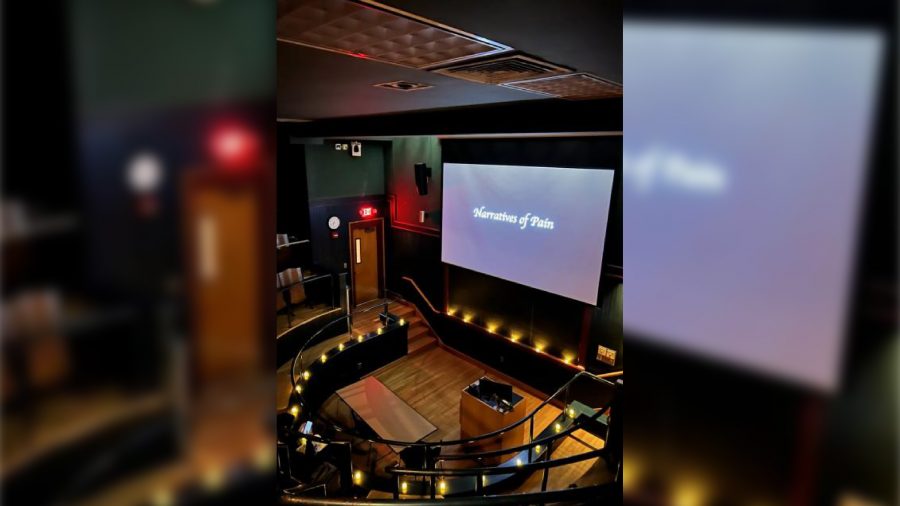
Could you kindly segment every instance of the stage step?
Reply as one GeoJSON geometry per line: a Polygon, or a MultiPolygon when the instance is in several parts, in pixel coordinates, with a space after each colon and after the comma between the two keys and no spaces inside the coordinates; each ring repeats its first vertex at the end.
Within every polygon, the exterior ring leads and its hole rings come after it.
{"type": "Polygon", "coordinates": [[[408,355],[412,355],[426,351],[437,346],[437,340],[429,335],[423,335],[417,339],[409,342],[408,349],[408,355]]]}
{"type": "Polygon", "coordinates": [[[408,337],[411,342],[413,340],[421,335],[426,334],[431,337],[430,329],[423,324],[423,325],[414,326],[410,326],[408,333],[408,337]]]}
{"type": "Polygon", "coordinates": [[[437,340],[428,326],[412,305],[407,303],[396,302],[391,304],[389,311],[397,316],[406,320],[408,327],[408,354],[412,355],[424,352],[437,346],[437,340]]]}
{"type": "Polygon", "coordinates": [[[409,316],[413,316],[416,314],[414,308],[405,304],[393,303],[389,308],[390,311],[400,317],[406,318],[409,316]]]}

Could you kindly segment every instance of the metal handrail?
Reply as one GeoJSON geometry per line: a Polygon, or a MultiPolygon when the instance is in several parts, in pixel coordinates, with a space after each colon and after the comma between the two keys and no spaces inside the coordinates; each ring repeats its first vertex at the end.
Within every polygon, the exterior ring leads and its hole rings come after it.
{"type": "MultiPolygon", "coordinates": [[[[548,398],[543,401],[526,416],[497,430],[469,438],[434,442],[413,442],[367,437],[360,435],[353,431],[329,422],[328,424],[337,432],[373,443],[385,444],[390,446],[421,447],[447,446],[471,444],[481,440],[495,437],[519,426],[531,419],[548,404],[568,389],[570,385],[583,376],[599,383],[614,386],[612,382],[586,371],[579,371],[548,398]]],[[[290,379],[292,392],[296,390],[296,364],[298,360],[302,360],[302,355],[308,345],[312,342],[327,329],[344,319],[338,319],[324,326],[311,336],[303,345],[294,357],[290,372],[290,379]]],[[[380,303],[353,313],[348,312],[346,317],[349,332],[352,327],[352,316],[362,314],[382,306],[386,307],[397,299],[385,299],[380,303]]],[[[330,440],[318,436],[308,435],[308,438],[324,442],[330,442],[330,440]]],[[[603,407],[603,412],[610,407],[608,405],[603,407]]],[[[414,286],[416,282],[407,278],[414,286]]]]}
{"type": "MultiPolygon", "coordinates": [[[[553,434],[542,439],[533,440],[529,443],[514,447],[504,449],[480,452],[440,455],[435,458],[435,461],[456,460],[476,460],[480,458],[486,458],[518,452],[532,448],[536,445],[546,445],[557,439],[561,439],[582,428],[583,428],[583,423],[575,422],[568,428],[558,433],[553,434]]],[[[609,410],[609,406],[607,406],[594,414],[590,419],[592,420],[597,418],[609,410]]]]}
{"type": "MultiPolygon", "coordinates": [[[[437,310],[415,281],[411,278],[406,276],[402,276],[401,279],[405,280],[411,284],[429,307],[433,313],[451,318],[455,318],[463,321],[495,337],[498,337],[496,333],[486,328],[481,327],[451,314],[444,314],[444,312],[437,310]]],[[[567,366],[584,370],[584,366],[573,364],[566,360],[548,354],[547,357],[567,366]]],[[[526,346],[514,340],[515,343],[527,349],[534,351],[528,346],[526,346]]],[[[616,374],[613,373],[606,373],[611,376],[616,374]]],[[[601,375],[603,378],[605,375],[601,375]]]]}
{"type": "Polygon", "coordinates": [[[302,361],[302,355],[309,345],[313,342],[327,329],[340,322],[347,321],[348,332],[352,333],[352,317],[366,313],[381,306],[386,307],[396,300],[390,299],[384,299],[378,303],[360,310],[352,312],[348,311],[344,317],[333,321],[325,325],[306,340],[295,355],[290,368],[290,379],[292,391],[296,389],[296,365],[298,361],[302,361]]]}
{"type": "MultiPolygon", "coordinates": [[[[528,443],[518,446],[505,449],[495,450],[482,452],[462,453],[439,455],[435,457],[434,461],[438,462],[454,460],[478,460],[484,458],[488,458],[522,451],[542,445],[548,445],[557,439],[561,439],[570,435],[574,432],[583,428],[583,424],[577,423],[572,423],[574,424],[560,432],[541,439],[536,439],[528,443]]],[[[333,441],[314,434],[304,434],[304,437],[314,442],[329,443],[333,441]]],[[[598,415],[607,411],[608,407],[597,413],[598,415]]],[[[373,442],[380,442],[373,439],[366,439],[366,441],[373,442]]],[[[438,446],[438,443],[430,443],[431,446],[438,446]]]]}
{"type": "Polygon", "coordinates": [[[471,468],[431,469],[391,468],[386,469],[390,474],[405,476],[423,476],[427,477],[436,476],[440,477],[482,475],[500,475],[511,474],[516,472],[537,470],[547,468],[552,468],[600,457],[609,450],[604,449],[598,449],[559,459],[554,459],[537,462],[533,462],[512,467],[493,466],[489,467],[471,468]]]}
{"type": "Polygon", "coordinates": [[[437,310],[417,284],[414,280],[406,276],[402,276],[401,279],[408,281],[423,299],[432,311],[437,314],[443,314],[437,310]]]}
{"type": "MultiPolygon", "coordinates": [[[[453,440],[446,440],[434,442],[424,442],[420,441],[412,442],[369,437],[363,436],[339,426],[329,423],[335,431],[370,442],[384,444],[392,446],[421,447],[447,446],[471,444],[481,440],[496,437],[522,424],[531,419],[552,400],[561,394],[577,379],[584,376],[595,381],[613,386],[613,384],[586,371],[580,371],[571,378],[552,395],[542,402],[527,415],[519,420],[497,430],[469,438],[453,440]]],[[[311,438],[323,442],[329,442],[330,440],[319,437],[311,438]]],[[[608,409],[608,405],[602,409],[608,409]]]]}
{"type": "Polygon", "coordinates": [[[536,446],[548,445],[557,439],[561,439],[582,428],[582,424],[574,423],[574,424],[558,433],[553,434],[542,439],[537,439],[533,440],[529,443],[513,447],[481,452],[465,453],[460,453],[436,456],[434,459],[435,463],[439,462],[455,460],[476,460],[493,457],[500,456],[507,454],[520,452],[536,446]]]}
{"type": "MultiPolygon", "coordinates": [[[[550,491],[517,494],[465,497],[452,497],[440,499],[439,503],[445,506],[471,506],[487,504],[504,506],[510,505],[560,503],[588,498],[596,498],[618,485],[612,484],[563,489],[550,491]]],[[[313,506],[378,506],[400,504],[407,506],[432,506],[439,502],[433,499],[362,499],[301,497],[281,495],[279,501],[282,506],[308,505],[313,506]]]]}
{"type": "MultiPolygon", "coordinates": [[[[614,387],[614,383],[604,378],[583,370],[576,373],[551,395],[540,403],[528,414],[502,428],[470,438],[432,442],[411,441],[400,441],[364,436],[323,418],[317,410],[309,415],[324,423],[335,432],[370,443],[404,447],[441,447],[470,444],[501,435],[529,421],[533,424],[536,416],[544,407],[564,394],[568,397],[568,390],[579,378],[586,377],[598,383],[614,387]]],[[[397,467],[386,470],[394,476],[422,476],[431,477],[432,481],[439,476],[511,475],[515,473],[542,470],[546,473],[553,468],[600,457],[609,452],[606,448],[559,459],[548,459],[533,463],[530,450],[528,462],[512,466],[482,467],[462,469],[410,469],[397,467]]],[[[529,450],[537,445],[548,445],[549,452],[553,441],[569,436],[584,426],[583,422],[574,421],[570,427],[558,433],[536,440],[531,435],[529,443],[513,448],[477,453],[437,456],[437,461],[461,460],[465,459],[477,461],[484,458],[529,450]]],[[[396,300],[392,298],[362,310],[347,314],[341,318],[327,324],[312,335],[301,347],[291,364],[290,379],[293,393],[297,384],[296,366],[298,361],[302,362],[304,353],[330,326],[346,321],[348,330],[352,338],[353,317],[383,307],[386,316],[388,305],[396,300]]],[[[292,497],[282,495],[282,504],[365,504],[358,501],[340,502],[309,502],[309,498],[292,497]]],[[[303,434],[311,441],[331,443],[333,438],[326,438],[316,434],[303,434]]],[[[598,409],[589,419],[595,419],[610,410],[611,402],[598,409]]],[[[554,492],[543,492],[535,497],[550,501],[554,492]]],[[[525,500],[525,495],[499,496],[525,500]]],[[[298,398],[303,405],[303,394],[298,398]]],[[[380,504],[392,504],[392,500],[380,504]]],[[[430,302],[421,294],[430,307],[430,302]]],[[[474,504],[472,501],[459,504],[474,504]]],[[[392,324],[389,319],[386,324],[392,324]]]]}

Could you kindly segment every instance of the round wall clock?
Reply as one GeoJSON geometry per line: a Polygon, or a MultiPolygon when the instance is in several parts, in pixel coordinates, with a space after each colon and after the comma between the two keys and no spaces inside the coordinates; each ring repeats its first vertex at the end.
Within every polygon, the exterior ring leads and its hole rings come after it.
{"type": "Polygon", "coordinates": [[[328,221],[328,225],[331,230],[337,230],[340,226],[340,219],[336,216],[332,216],[328,221]]]}

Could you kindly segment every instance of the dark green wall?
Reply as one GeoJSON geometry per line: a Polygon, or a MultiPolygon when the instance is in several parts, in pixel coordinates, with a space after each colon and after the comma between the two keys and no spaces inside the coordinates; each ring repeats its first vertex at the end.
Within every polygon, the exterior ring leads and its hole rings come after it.
{"type": "Polygon", "coordinates": [[[305,150],[309,201],[314,202],[318,200],[349,197],[361,197],[385,194],[385,150],[382,143],[367,142],[363,144],[362,157],[352,157],[349,151],[336,151],[333,144],[317,145],[307,145],[305,150]]]}
{"type": "Polygon", "coordinates": [[[387,173],[387,193],[396,197],[396,221],[400,223],[414,224],[439,229],[441,222],[441,194],[442,168],[440,139],[432,136],[398,138],[393,140],[386,169],[387,173]],[[432,170],[432,181],[429,185],[429,193],[423,197],[417,194],[414,175],[414,164],[425,162],[432,170]],[[418,223],[418,212],[424,209],[428,214],[424,223],[418,223]]]}
{"type": "Polygon", "coordinates": [[[238,1],[200,2],[177,0],[74,0],[67,3],[76,101],[82,114],[110,111],[119,113],[145,111],[159,112],[159,108],[194,107],[203,104],[232,104],[238,101],[272,101],[275,91],[275,3],[238,1]]]}

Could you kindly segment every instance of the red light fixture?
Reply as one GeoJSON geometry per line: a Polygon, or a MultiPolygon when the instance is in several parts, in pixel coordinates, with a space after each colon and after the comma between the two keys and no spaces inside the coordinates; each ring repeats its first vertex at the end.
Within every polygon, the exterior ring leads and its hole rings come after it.
{"type": "Polygon", "coordinates": [[[377,216],[378,212],[376,207],[370,206],[364,206],[359,209],[359,213],[360,217],[365,219],[370,218],[377,216]]]}
{"type": "Polygon", "coordinates": [[[258,160],[259,140],[254,132],[240,125],[228,124],[214,129],[209,138],[209,147],[211,154],[217,165],[227,170],[239,170],[251,168],[258,160]]]}

